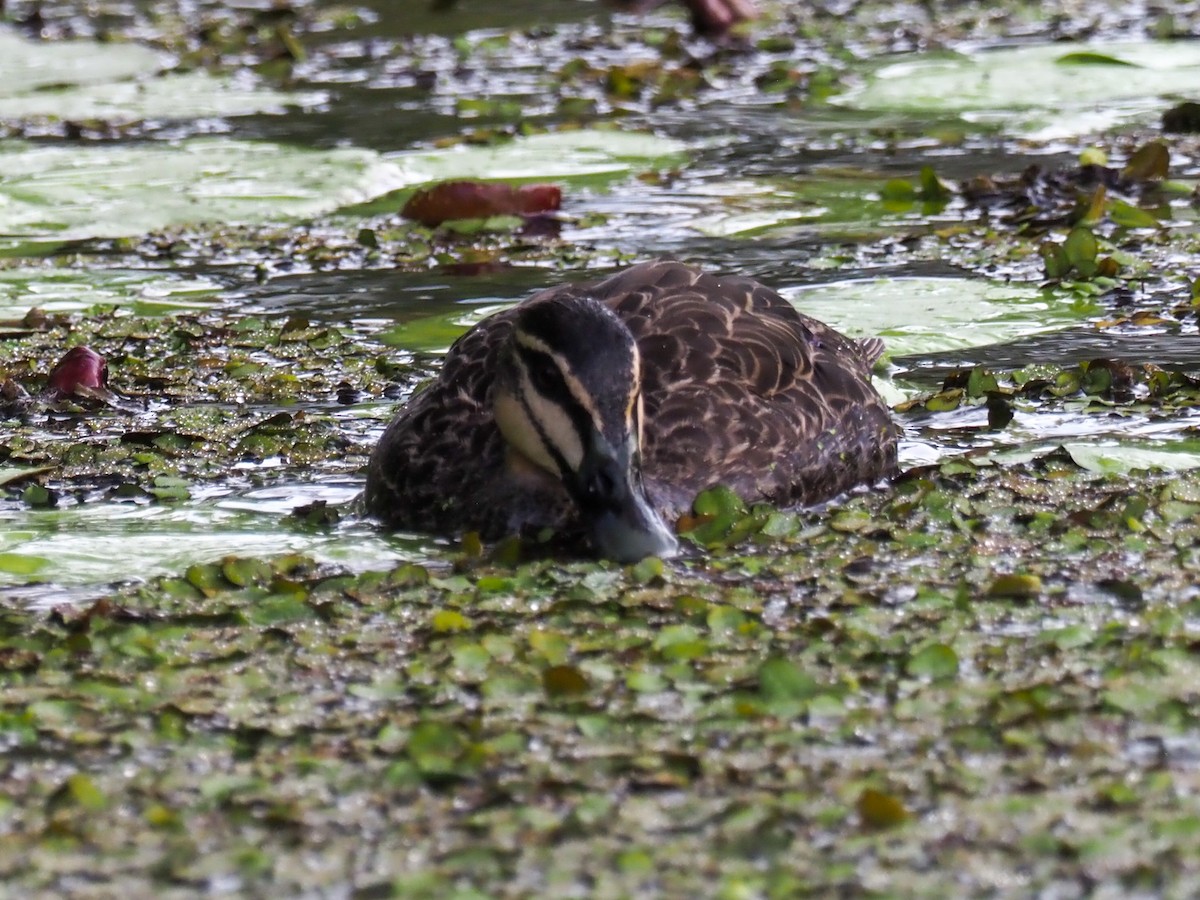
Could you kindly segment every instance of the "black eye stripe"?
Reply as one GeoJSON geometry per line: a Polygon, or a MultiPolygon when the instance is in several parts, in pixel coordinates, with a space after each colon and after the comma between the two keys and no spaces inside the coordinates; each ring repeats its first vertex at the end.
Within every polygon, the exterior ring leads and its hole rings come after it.
{"type": "Polygon", "coordinates": [[[558,366],[550,354],[528,347],[518,346],[517,352],[521,357],[521,364],[535,390],[555,401],[567,389],[563,381],[563,373],[558,370],[558,366]]]}
{"type": "Polygon", "coordinates": [[[566,407],[573,405],[571,396],[558,366],[552,357],[547,353],[518,344],[518,354],[523,368],[526,373],[533,388],[540,394],[556,404],[566,407]]]}
{"type": "MultiPolygon", "coordinates": [[[[569,388],[558,364],[549,353],[517,343],[517,353],[520,363],[534,391],[545,400],[555,405],[566,415],[582,446],[586,448],[590,442],[590,436],[595,427],[588,412],[569,388]]],[[[523,390],[520,399],[526,410],[544,445],[566,478],[569,468],[559,449],[552,442],[530,407],[530,402],[523,390]]]]}

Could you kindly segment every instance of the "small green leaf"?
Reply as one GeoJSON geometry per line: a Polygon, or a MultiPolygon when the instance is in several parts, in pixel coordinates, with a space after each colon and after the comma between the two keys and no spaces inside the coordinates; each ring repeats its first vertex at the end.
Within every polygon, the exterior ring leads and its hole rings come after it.
{"type": "Polygon", "coordinates": [[[180,501],[188,499],[190,494],[188,482],[184,479],[176,476],[160,475],[155,478],[149,492],[160,500],[175,501],[180,501]]]}
{"type": "Polygon", "coordinates": [[[1088,264],[1094,264],[1099,251],[1098,243],[1094,235],[1089,229],[1081,227],[1074,227],[1068,235],[1063,247],[1068,262],[1077,269],[1088,264]]]}
{"type": "Polygon", "coordinates": [[[472,626],[471,621],[461,613],[453,610],[439,610],[432,615],[431,622],[431,629],[437,633],[451,633],[469,630],[472,626]]]}
{"type": "Polygon", "coordinates": [[[719,485],[701,493],[696,497],[693,507],[696,514],[700,516],[729,517],[738,516],[744,514],[746,510],[744,502],[733,490],[723,485],[719,485]]]}
{"type": "Polygon", "coordinates": [[[643,585],[662,580],[665,572],[665,565],[659,557],[649,556],[629,568],[630,579],[633,583],[643,585]]]}
{"type": "Polygon", "coordinates": [[[406,748],[408,756],[423,774],[451,774],[457,771],[459,761],[466,749],[467,743],[455,728],[436,722],[426,721],[417,725],[410,735],[406,748]]]}
{"type": "Polygon", "coordinates": [[[242,587],[257,583],[264,583],[270,580],[273,574],[271,566],[262,560],[233,557],[228,557],[220,563],[221,573],[225,579],[235,586],[242,587]]]}
{"type": "Polygon", "coordinates": [[[1142,68],[1136,64],[1110,55],[1092,51],[1077,51],[1061,55],[1054,61],[1060,65],[1105,65],[1142,68]]]}
{"type": "Polygon", "coordinates": [[[551,665],[560,665],[565,663],[569,657],[571,652],[569,644],[562,634],[547,630],[537,630],[530,633],[528,639],[531,649],[551,665]]]}
{"type": "Polygon", "coordinates": [[[43,557],[17,553],[5,552],[0,552],[0,572],[22,576],[32,575],[50,565],[50,560],[43,557]]]}
{"type": "Polygon", "coordinates": [[[1157,228],[1161,224],[1158,218],[1148,211],[1142,209],[1120,200],[1114,200],[1110,212],[1110,217],[1115,224],[1125,228],[1157,228]]]}
{"type": "Polygon", "coordinates": [[[81,773],[75,773],[68,778],[67,785],[70,795],[79,806],[90,811],[96,811],[103,810],[107,805],[107,800],[104,794],[88,775],[81,773]]]}
{"type": "Polygon", "coordinates": [[[935,680],[951,678],[958,674],[959,666],[959,659],[953,648],[943,643],[934,643],[924,648],[909,658],[906,668],[907,674],[916,677],[926,677],[935,680]]]}
{"type": "Polygon", "coordinates": [[[881,191],[881,199],[887,204],[911,204],[918,198],[917,190],[912,183],[904,179],[891,179],[885,183],[881,191]]]}
{"type": "Polygon", "coordinates": [[[308,620],[316,617],[316,611],[302,598],[292,594],[284,594],[265,597],[249,606],[245,610],[246,619],[253,624],[263,626],[277,625],[308,620]]]}
{"type": "Polygon", "coordinates": [[[817,681],[790,661],[780,657],[774,657],[764,662],[758,671],[759,689],[760,693],[767,702],[786,701],[804,701],[821,692],[822,688],[817,681]]]}

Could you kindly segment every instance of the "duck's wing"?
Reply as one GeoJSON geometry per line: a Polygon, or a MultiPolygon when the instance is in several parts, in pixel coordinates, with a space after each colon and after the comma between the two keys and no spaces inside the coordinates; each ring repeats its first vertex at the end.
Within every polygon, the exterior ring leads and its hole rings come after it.
{"type": "Polygon", "coordinates": [[[668,513],[685,509],[696,492],[716,483],[728,484],[749,500],[816,503],[863,481],[875,481],[895,469],[896,431],[885,404],[870,383],[870,367],[882,345],[878,342],[864,345],[801,313],[776,292],[749,278],[711,274],[677,262],[661,261],[636,266],[590,287],[593,295],[605,301],[624,319],[638,341],[642,356],[646,430],[643,452],[647,485],[668,513]]]}
{"type": "Polygon", "coordinates": [[[472,529],[490,532],[503,529],[503,523],[490,512],[495,476],[501,465],[502,445],[491,411],[490,389],[499,351],[512,326],[512,314],[504,311],[485,320],[454,342],[437,377],[406,405],[387,427],[370,461],[365,498],[367,510],[391,527],[450,532],[472,529]]]}

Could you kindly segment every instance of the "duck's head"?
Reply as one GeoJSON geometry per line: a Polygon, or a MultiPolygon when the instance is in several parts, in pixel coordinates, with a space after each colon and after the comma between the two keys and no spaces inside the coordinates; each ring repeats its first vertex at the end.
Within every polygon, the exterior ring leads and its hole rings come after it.
{"type": "Polygon", "coordinates": [[[605,305],[589,297],[555,295],[520,307],[501,360],[493,394],[495,418],[511,450],[561,482],[579,510],[594,546],[602,556],[620,561],[635,561],[649,555],[671,556],[678,552],[677,540],[647,499],[641,475],[642,402],[641,397],[641,363],[636,341],[618,317],[605,305]]]}

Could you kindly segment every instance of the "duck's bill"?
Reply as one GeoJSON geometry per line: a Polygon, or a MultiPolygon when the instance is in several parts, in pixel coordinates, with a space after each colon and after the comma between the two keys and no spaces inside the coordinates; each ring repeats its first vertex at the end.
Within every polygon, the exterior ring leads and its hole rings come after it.
{"type": "Polygon", "coordinates": [[[661,518],[650,506],[642,491],[636,488],[627,493],[622,503],[601,513],[593,520],[592,541],[599,555],[620,562],[636,562],[648,556],[670,558],[679,554],[679,545],[677,539],[661,518]]]}
{"type": "Polygon", "coordinates": [[[649,502],[641,479],[635,440],[631,432],[623,443],[613,445],[597,429],[590,437],[582,462],[570,483],[584,520],[590,524],[591,540],[597,555],[620,562],[635,562],[649,556],[668,558],[678,555],[679,546],[675,536],[649,502]]]}

